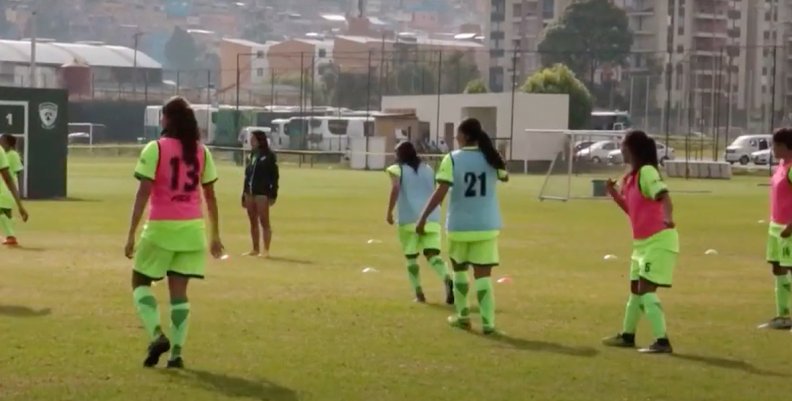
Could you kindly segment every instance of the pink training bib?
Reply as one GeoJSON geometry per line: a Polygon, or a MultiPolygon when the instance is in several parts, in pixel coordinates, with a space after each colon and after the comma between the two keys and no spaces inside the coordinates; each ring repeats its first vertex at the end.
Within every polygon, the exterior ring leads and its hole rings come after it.
{"type": "Polygon", "coordinates": [[[664,215],[662,203],[655,200],[646,198],[642,193],[639,184],[639,179],[638,172],[634,172],[625,177],[622,189],[622,193],[627,204],[628,214],[631,224],[633,232],[633,238],[637,240],[648,238],[657,233],[667,228],[664,221],[664,215]]]}
{"type": "Polygon", "coordinates": [[[770,202],[771,220],[775,223],[785,225],[792,223],[792,184],[789,179],[789,172],[792,164],[782,160],[771,178],[770,202]]]}
{"type": "Polygon", "coordinates": [[[202,218],[202,204],[200,191],[201,185],[201,175],[204,164],[204,156],[203,147],[198,143],[195,162],[189,163],[183,159],[181,142],[173,138],[163,137],[157,141],[159,149],[159,158],[150,201],[150,220],[193,220],[202,218]]]}

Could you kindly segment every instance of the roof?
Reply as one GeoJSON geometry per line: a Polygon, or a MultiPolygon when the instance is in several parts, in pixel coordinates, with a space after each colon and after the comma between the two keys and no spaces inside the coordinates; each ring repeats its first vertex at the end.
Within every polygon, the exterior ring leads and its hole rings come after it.
{"type": "Polygon", "coordinates": [[[231,43],[242,46],[249,47],[253,49],[263,49],[268,47],[276,43],[271,43],[269,42],[264,44],[244,39],[234,38],[223,38],[222,41],[231,43]]]}
{"type": "Polygon", "coordinates": [[[336,38],[350,41],[364,44],[367,43],[394,43],[394,40],[389,38],[377,38],[361,36],[344,35],[340,35],[336,38]]]}
{"type": "MultiPolygon", "coordinates": [[[[90,66],[101,67],[109,67],[130,68],[135,65],[135,51],[127,47],[98,44],[42,42],[36,44],[36,62],[42,64],[62,65],[76,61],[90,66]]],[[[31,43],[27,41],[0,40],[0,62],[23,63],[30,63],[31,53],[31,43]]],[[[147,69],[161,69],[162,65],[138,49],[137,54],[137,67],[147,69]]]]}

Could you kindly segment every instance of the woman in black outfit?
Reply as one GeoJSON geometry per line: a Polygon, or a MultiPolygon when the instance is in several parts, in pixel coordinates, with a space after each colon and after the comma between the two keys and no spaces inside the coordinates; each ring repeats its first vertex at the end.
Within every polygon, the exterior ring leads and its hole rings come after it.
{"type": "Polygon", "coordinates": [[[242,205],[247,211],[250,224],[250,231],[253,247],[247,255],[268,257],[272,235],[269,214],[270,207],[274,205],[278,194],[279,171],[275,153],[270,149],[265,131],[258,130],[251,133],[250,141],[252,149],[245,171],[245,176],[242,205]],[[263,234],[264,254],[262,255],[259,242],[260,232],[263,234]]]}

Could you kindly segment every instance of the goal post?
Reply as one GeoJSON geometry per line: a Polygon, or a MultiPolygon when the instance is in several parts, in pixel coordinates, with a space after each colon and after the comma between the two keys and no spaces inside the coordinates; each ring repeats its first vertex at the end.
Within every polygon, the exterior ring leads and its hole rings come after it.
{"type": "Polygon", "coordinates": [[[627,131],[569,130],[542,130],[528,129],[525,134],[536,135],[554,133],[562,137],[560,141],[555,141],[555,148],[550,150],[552,154],[549,167],[546,173],[539,192],[539,200],[548,200],[567,201],[573,199],[595,198],[602,195],[605,180],[619,174],[623,169],[623,161],[620,151],[620,143],[627,131]]]}

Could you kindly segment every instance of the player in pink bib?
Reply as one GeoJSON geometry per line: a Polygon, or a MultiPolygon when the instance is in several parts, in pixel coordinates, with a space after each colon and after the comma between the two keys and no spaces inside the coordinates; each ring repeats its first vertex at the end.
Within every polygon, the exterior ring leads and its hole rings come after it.
{"type": "Polygon", "coordinates": [[[780,162],[771,179],[770,200],[770,220],[766,252],[766,260],[771,264],[775,282],[776,316],[767,322],[759,325],[759,328],[780,329],[792,329],[792,319],[790,319],[790,299],[792,283],[790,279],[790,270],[792,270],[792,240],[790,236],[792,232],[792,129],[784,128],[776,131],[773,136],[773,149],[774,157],[780,162]]]}
{"type": "Polygon", "coordinates": [[[148,143],[142,152],[134,173],[139,185],[132,214],[125,254],[129,258],[134,258],[134,269],[132,275],[133,296],[137,311],[151,340],[144,366],[154,367],[163,353],[172,351],[167,366],[171,368],[182,368],[184,364],[181,352],[186,339],[190,306],[187,296],[189,278],[203,278],[206,262],[206,230],[203,217],[201,187],[206,200],[210,223],[210,252],[216,258],[223,256],[223,248],[219,235],[219,220],[214,188],[217,175],[211,153],[199,142],[200,136],[193,110],[183,98],[173,98],[163,108],[162,126],[166,128],[161,139],[148,143]],[[157,302],[151,290],[151,283],[168,276],[171,304],[171,336],[173,347],[161,328],[157,302]],[[149,216],[136,247],[135,236],[146,206],[150,202],[149,216]]]}
{"type": "Polygon", "coordinates": [[[631,170],[622,180],[620,192],[616,187],[616,183],[610,179],[608,183],[608,192],[615,202],[628,216],[632,227],[633,239],[633,252],[631,258],[630,281],[631,294],[628,299],[622,331],[614,337],[609,337],[603,340],[604,345],[623,347],[634,347],[637,325],[643,310],[650,321],[655,341],[651,346],[638,350],[645,353],[672,353],[672,348],[666,332],[665,316],[656,292],[659,287],[671,287],[673,272],[679,250],[679,240],[673,219],[673,205],[666,185],[661,178],[658,168],[657,148],[654,140],[642,131],[631,131],[626,136],[622,144],[622,152],[625,162],[629,163],[631,170]]]}

